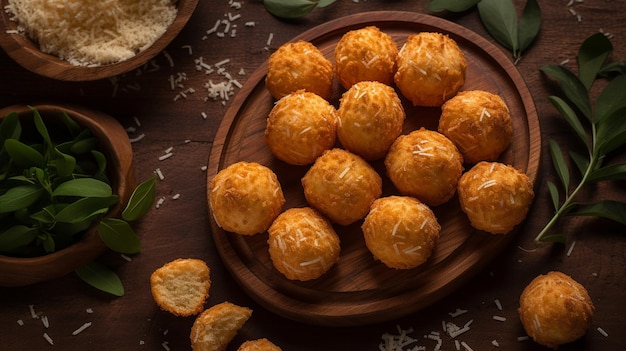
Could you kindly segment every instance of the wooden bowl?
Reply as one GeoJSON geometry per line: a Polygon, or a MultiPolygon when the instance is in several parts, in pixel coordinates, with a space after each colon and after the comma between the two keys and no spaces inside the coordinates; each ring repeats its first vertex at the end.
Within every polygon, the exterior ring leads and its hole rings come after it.
{"type": "Polygon", "coordinates": [[[37,74],[54,79],[66,81],[90,81],[107,78],[131,71],[143,65],[163,50],[178,34],[189,20],[196,7],[198,0],[177,0],[178,11],[177,16],[164,34],[149,47],[131,58],[117,63],[91,67],[74,65],[53,55],[41,52],[38,44],[32,41],[25,35],[14,33],[17,27],[16,22],[10,20],[10,15],[4,10],[9,0],[0,0],[0,45],[9,56],[21,66],[37,74]]]}
{"type": "MultiPolygon", "coordinates": [[[[34,105],[47,123],[53,125],[53,119],[60,121],[61,112],[65,112],[82,126],[88,128],[99,141],[99,150],[106,155],[110,182],[114,193],[120,196],[120,200],[116,206],[111,208],[107,216],[119,216],[123,205],[128,201],[134,187],[134,179],[132,169],[132,148],[126,132],[116,119],[103,113],[89,110],[74,106],[42,105],[34,105]]],[[[63,249],[47,255],[29,258],[19,258],[0,255],[0,286],[23,286],[60,277],[72,272],[77,268],[90,262],[105,252],[107,248],[101,240],[93,226],[82,237],[79,241],[63,249]]],[[[32,115],[31,111],[27,106],[17,105],[0,109],[0,118],[4,118],[9,113],[14,111],[21,115],[32,115]]]]}

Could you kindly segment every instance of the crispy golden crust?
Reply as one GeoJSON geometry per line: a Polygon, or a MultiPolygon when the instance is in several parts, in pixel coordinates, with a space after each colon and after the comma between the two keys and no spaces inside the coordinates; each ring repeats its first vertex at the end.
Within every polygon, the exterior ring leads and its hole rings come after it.
{"type": "Polygon", "coordinates": [[[268,230],[269,236],[268,240],[270,257],[276,269],[289,279],[294,280],[306,281],[318,278],[329,270],[339,259],[340,251],[340,241],[331,224],[314,209],[307,207],[303,208],[291,208],[280,214],[268,230]]]}
{"type": "Polygon", "coordinates": [[[238,162],[221,170],[210,183],[208,191],[210,208],[217,225],[227,231],[245,235],[252,235],[266,231],[276,217],[281,212],[285,199],[279,182],[273,171],[266,167],[254,162],[238,162]]]}
{"type": "Polygon", "coordinates": [[[204,261],[197,259],[177,259],[164,265],[153,272],[150,277],[151,292],[155,301],[160,308],[173,314],[179,316],[190,316],[202,312],[205,302],[209,295],[209,290],[211,285],[210,274],[210,270],[204,261]]]}
{"type": "Polygon", "coordinates": [[[464,55],[454,40],[443,34],[424,32],[410,35],[405,44],[399,51],[397,59],[397,71],[394,76],[394,81],[404,96],[410,100],[415,106],[440,106],[451,97],[464,85],[467,65],[464,55]]]}
{"type": "Polygon", "coordinates": [[[388,267],[398,269],[409,269],[417,267],[427,261],[434,249],[441,229],[436,217],[429,207],[412,197],[400,196],[390,196],[375,200],[369,213],[366,217],[362,227],[366,244],[371,253],[388,267]]]}
{"type": "Polygon", "coordinates": [[[534,197],[532,184],[526,174],[518,171],[514,167],[497,162],[488,162],[484,161],[478,163],[462,176],[458,185],[458,192],[461,208],[465,212],[474,228],[496,234],[505,234],[509,232],[518,224],[524,220],[534,197]]]}
{"type": "Polygon", "coordinates": [[[275,99],[279,99],[287,95],[292,92],[302,89],[312,92],[327,100],[331,97],[334,74],[332,64],[329,60],[325,58],[318,48],[309,42],[301,41],[295,42],[284,43],[278,50],[271,55],[268,62],[268,72],[265,81],[266,88],[275,99]]]}
{"type": "Polygon", "coordinates": [[[341,225],[349,225],[366,216],[373,201],[382,194],[382,180],[379,174],[362,158],[345,150],[336,148],[327,151],[319,157],[302,179],[305,197],[309,204],[325,215],[332,221],[341,225]]]}
{"type": "Polygon", "coordinates": [[[338,111],[339,121],[337,128],[337,135],[344,148],[368,160],[375,160],[384,157],[394,140],[401,134],[405,116],[404,109],[398,96],[393,88],[380,82],[370,81],[364,81],[355,84],[343,94],[338,111]]]}
{"type": "Polygon", "coordinates": [[[299,90],[280,99],[272,109],[267,119],[265,134],[266,143],[272,152],[278,159],[293,165],[305,165],[313,163],[324,151],[333,147],[336,140],[337,112],[333,106],[316,94],[299,90]]]}
{"type": "Polygon", "coordinates": [[[335,72],[339,81],[346,90],[354,84],[361,81],[378,81],[387,85],[392,85],[396,66],[396,59],[398,52],[397,45],[391,36],[381,31],[378,27],[372,26],[368,26],[363,28],[350,31],[344,34],[337,44],[335,50],[335,72]]]}
{"type": "Polygon", "coordinates": [[[518,310],[521,321],[528,335],[533,338],[536,342],[548,347],[555,349],[560,345],[572,342],[583,336],[591,326],[592,318],[595,308],[588,293],[584,287],[567,275],[556,271],[535,277],[523,291],[520,297],[520,306],[518,310]]]}
{"type": "Polygon", "coordinates": [[[190,336],[191,344],[193,351],[225,351],[228,345],[252,314],[252,310],[248,308],[235,305],[229,302],[224,302],[213,306],[203,312],[197,317],[192,326],[190,336]]]}
{"type": "Polygon", "coordinates": [[[438,206],[448,201],[455,193],[458,181],[463,171],[463,161],[462,156],[452,142],[440,133],[422,128],[405,135],[400,136],[392,145],[385,159],[385,164],[388,176],[394,185],[402,195],[415,197],[429,206],[438,206]]]}
{"type": "Polygon", "coordinates": [[[439,122],[438,131],[452,140],[463,155],[465,162],[470,163],[476,163],[480,161],[495,161],[511,142],[513,135],[513,129],[512,122],[507,105],[500,96],[485,91],[475,90],[460,92],[442,105],[442,112],[439,122]]]}
{"type": "Polygon", "coordinates": [[[260,339],[245,341],[236,351],[282,351],[282,349],[265,338],[260,339]]]}

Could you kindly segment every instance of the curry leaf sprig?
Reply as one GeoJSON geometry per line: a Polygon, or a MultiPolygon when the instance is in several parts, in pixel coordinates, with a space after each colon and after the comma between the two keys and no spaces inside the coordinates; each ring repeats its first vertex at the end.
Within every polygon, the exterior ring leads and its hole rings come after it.
{"type": "Polygon", "coordinates": [[[541,11],[539,6],[537,0],[527,0],[525,7],[518,21],[518,16],[512,0],[431,0],[428,6],[428,9],[435,12],[447,11],[456,12],[461,12],[466,11],[476,6],[483,24],[491,36],[499,43],[511,51],[515,63],[517,64],[522,57],[522,53],[532,44],[540,30],[542,18],[541,11]]]}
{"type": "Polygon", "coordinates": [[[288,19],[304,17],[317,8],[323,8],[332,4],[338,0],[264,0],[263,3],[268,12],[277,17],[288,19]]]}
{"type": "Polygon", "coordinates": [[[626,74],[618,67],[624,67],[624,61],[605,65],[608,56],[613,49],[610,40],[600,32],[589,37],[582,43],[577,56],[578,75],[561,65],[549,65],[539,68],[545,75],[556,82],[566,97],[550,96],[549,100],[572,129],[576,138],[586,147],[587,155],[569,151],[569,157],[579,174],[580,179],[577,184],[573,182],[566,158],[559,145],[553,139],[549,143],[550,153],[556,173],[560,182],[560,187],[548,180],[547,186],[556,212],[537,236],[534,241],[547,241],[564,242],[566,239],[564,234],[551,234],[552,227],[562,216],[569,215],[603,217],[626,225],[626,203],[612,200],[604,200],[585,204],[578,202],[577,195],[588,184],[605,181],[626,179],[626,163],[605,165],[606,158],[611,153],[626,145],[626,74]],[[598,77],[612,77],[599,94],[594,105],[591,100],[591,90],[598,77]]]}

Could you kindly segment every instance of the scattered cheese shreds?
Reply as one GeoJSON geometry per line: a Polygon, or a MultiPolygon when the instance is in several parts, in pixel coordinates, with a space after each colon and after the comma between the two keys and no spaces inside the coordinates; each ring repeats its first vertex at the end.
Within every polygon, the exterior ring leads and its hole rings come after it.
{"type": "Polygon", "coordinates": [[[54,345],[53,339],[46,333],[44,333],[43,336],[46,341],[51,345],[54,345]]]}
{"type": "Polygon", "coordinates": [[[602,336],[607,337],[608,337],[608,334],[603,328],[599,327],[598,326],[597,330],[602,336]]]}
{"type": "Polygon", "coordinates": [[[73,332],[72,335],[74,335],[74,336],[79,334],[91,326],[92,324],[91,322],[87,322],[73,332]]]}

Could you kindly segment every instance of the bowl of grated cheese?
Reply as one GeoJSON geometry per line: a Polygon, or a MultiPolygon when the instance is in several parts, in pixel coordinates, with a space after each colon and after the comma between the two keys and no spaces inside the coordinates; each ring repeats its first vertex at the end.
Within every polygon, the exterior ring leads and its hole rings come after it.
{"type": "Polygon", "coordinates": [[[85,2],[81,0],[0,0],[1,11],[0,18],[0,45],[11,58],[27,70],[46,77],[66,81],[90,81],[108,78],[131,71],[143,65],[167,47],[187,23],[196,8],[198,0],[153,0],[149,1],[129,0],[106,0],[85,2]]]}

